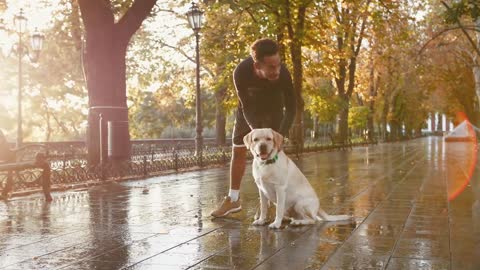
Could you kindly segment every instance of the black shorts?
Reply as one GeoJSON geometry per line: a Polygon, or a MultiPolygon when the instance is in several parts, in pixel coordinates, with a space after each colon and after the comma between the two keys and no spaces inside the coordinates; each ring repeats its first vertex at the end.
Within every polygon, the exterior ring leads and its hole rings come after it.
{"type": "MultiPolygon", "coordinates": [[[[243,137],[247,135],[251,130],[250,126],[249,126],[241,112],[237,112],[234,126],[233,130],[232,139],[233,147],[244,147],[243,137]]],[[[261,121],[261,128],[271,128],[278,132],[280,127],[281,122],[280,117],[275,118],[269,117],[258,117],[265,121],[261,121]]]]}

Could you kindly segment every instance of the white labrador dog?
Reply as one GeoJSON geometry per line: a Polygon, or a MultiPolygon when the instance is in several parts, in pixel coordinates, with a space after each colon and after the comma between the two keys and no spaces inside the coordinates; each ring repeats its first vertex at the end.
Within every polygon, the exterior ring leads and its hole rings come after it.
{"type": "Polygon", "coordinates": [[[253,223],[253,225],[265,225],[267,221],[267,214],[268,210],[267,199],[276,205],[276,213],[274,222],[269,225],[269,228],[277,229],[281,227],[282,220],[286,218],[290,219],[292,225],[304,225],[313,224],[317,221],[323,220],[332,221],[345,220],[351,218],[349,215],[327,215],[320,207],[319,200],[314,190],[306,178],[293,161],[287,157],[282,148],[283,139],[282,135],[269,128],[265,129],[255,129],[245,136],[243,140],[246,146],[251,152],[254,158],[252,169],[256,185],[258,186],[260,198],[260,216],[253,223]]]}

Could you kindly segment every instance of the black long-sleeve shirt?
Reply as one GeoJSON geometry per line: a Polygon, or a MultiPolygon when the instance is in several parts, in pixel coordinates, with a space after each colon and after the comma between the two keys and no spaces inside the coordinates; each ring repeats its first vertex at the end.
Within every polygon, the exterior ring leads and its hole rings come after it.
{"type": "Polygon", "coordinates": [[[280,123],[278,130],[283,136],[287,135],[295,117],[296,101],[291,75],[284,64],[281,65],[279,79],[275,81],[260,78],[255,74],[253,58],[249,57],[241,62],[235,69],[233,78],[239,100],[239,104],[237,114],[237,118],[243,116],[251,129],[258,128],[273,128],[271,123],[280,123]]]}

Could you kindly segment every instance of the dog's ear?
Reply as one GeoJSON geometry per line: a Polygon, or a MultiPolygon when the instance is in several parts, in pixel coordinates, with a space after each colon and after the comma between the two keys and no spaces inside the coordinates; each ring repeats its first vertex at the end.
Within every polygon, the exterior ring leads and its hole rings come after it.
{"type": "Polygon", "coordinates": [[[283,145],[284,140],[283,136],[279,133],[272,129],[273,137],[274,147],[276,147],[278,151],[280,151],[283,145]]]}
{"type": "Polygon", "coordinates": [[[253,130],[248,133],[248,134],[243,137],[243,141],[247,149],[250,149],[250,147],[252,143],[252,136],[253,130]]]}

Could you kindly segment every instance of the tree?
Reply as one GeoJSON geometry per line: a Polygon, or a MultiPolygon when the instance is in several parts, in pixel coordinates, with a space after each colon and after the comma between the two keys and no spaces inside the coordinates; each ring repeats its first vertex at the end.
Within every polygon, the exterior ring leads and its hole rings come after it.
{"type": "MultiPolygon", "coordinates": [[[[84,96],[85,86],[81,65],[82,43],[81,37],[82,27],[80,21],[77,0],[59,0],[54,4],[46,1],[24,4],[26,14],[31,14],[32,10],[41,9],[49,10],[52,14],[50,21],[45,21],[41,31],[47,37],[37,63],[33,64],[29,61],[24,61],[23,83],[24,87],[22,103],[23,111],[32,113],[23,114],[25,140],[34,141],[71,140],[83,138],[83,123],[85,119],[86,100],[84,96]]],[[[3,68],[1,76],[3,83],[0,88],[9,94],[7,99],[12,100],[16,95],[18,73],[15,53],[8,53],[1,59],[3,68]]],[[[11,108],[11,119],[15,122],[16,112],[16,106],[11,108]]],[[[16,12],[18,7],[13,2],[9,8],[16,12]]],[[[2,118],[0,122],[8,124],[9,120],[2,118]]],[[[15,125],[6,128],[11,130],[15,129],[15,125]]],[[[7,32],[9,23],[5,23],[7,32]]]]}
{"type": "Polygon", "coordinates": [[[447,23],[457,25],[467,39],[471,47],[474,52],[471,55],[473,63],[472,71],[475,79],[475,88],[477,99],[477,106],[480,106],[480,3],[476,0],[461,0],[453,3],[451,7],[444,1],[441,1],[447,10],[444,15],[447,23]],[[472,30],[477,39],[472,38],[470,34],[472,30]],[[467,20],[468,25],[466,27],[463,22],[461,22],[467,20]]]}
{"type": "MultiPolygon", "coordinates": [[[[89,104],[87,137],[88,157],[89,163],[96,164],[100,159],[99,115],[103,114],[104,124],[101,130],[106,130],[106,121],[128,121],[128,113],[126,101],[126,67],[125,58],[129,42],[131,38],[151,11],[157,0],[135,0],[121,18],[116,22],[112,3],[108,0],[78,0],[86,33],[86,45],[85,62],[89,104]]],[[[129,147],[129,137],[125,137],[115,146],[120,148],[129,147]]],[[[102,140],[106,142],[106,134],[102,133],[102,140]]],[[[103,152],[106,156],[106,144],[103,144],[103,152]]]]}
{"type": "Polygon", "coordinates": [[[454,119],[458,112],[463,112],[473,122],[477,121],[476,102],[475,81],[472,70],[473,64],[471,54],[472,52],[466,39],[460,38],[462,33],[453,31],[443,35],[439,38],[430,42],[423,55],[425,67],[433,76],[424,76],[421,83],[425,85],[430,97],[426,104],[430,105],[431,112],[441,112],[454,119]]]}
{"type": "MultiPolygon", "coordinates": [[[[304,141],[303,135],[304,125],[303,121],[304,115],[304,108],[305,106],[303,96],[303,83],[304,79],[303,74],[303,52],[304,40],[308,30],[306,26],[306,18],[308,14],[308,9],[314,2],[306,0],[292,1],[286,0],[277,16],[279,21],[279,25],[286,25],[288,36],[288,42],[287,42],[290,53],[290,58],[292,63],[293,69],[292,79],[296,95],[296,114],[292,134],[293,132],[293,141],[298,146],[303,147],[304,141]]],[[[283,36],[282,32],[278,32],[279,35],[283,36]]]]}
{"type": "Polygon", "coordinates": [[[393,23],[397,22],[396,17],[397,11],[400,5],[397,1],[378,1],[372,0],[362,1],[358,0],[338,1],[332,0],[330,1],[319,1],[315,6],[316,20],[314,24],[315,31],[310,32],[314,35],[311,36],[312,44],[317,44],[323,55],[322,57],[324,65],[330,77],[334,78],[335,86],[337,90],[337,94],[342,101],[340,110],[337,120],[337,132],[340,137],[345,138],[348,136],[348,115],[351,102],[351,98],[355,91],[356,85],[356,74],[361,53],[366,47],[365,42],[371,35],[374,27],[379,24],[393,23]],[[393,22],[388,19],[395,18],[393,22]]]}
{"type": "Polygon", "coordinates": [[[348,135],[348,117],[350,100],[355,86],[355,76],[357,61],[365,34],[370,7],[372,1],[369,0],[365,2],[361,1],[348,1],[340,3],[337,1],[327,1],[322,5],[317,5],[317,11],[320,17],[325,19],[321,25],[332,29],[335,43],[335,51],[329,57],[335,65],[334,76],[335,85],[337,89],[337,94],[342,101],[340,111],[338,117],[337,132],[341,139],[345,139],[348,135]]]}
{"type": "Polygon", "coordinates": [[[81,127],[85,119],[86,102],[85,93],[86,88],[82,68],[82,28],[78,3],[74,0],[63,0],[59,2],[58,9],[53,12],[51,27],[45,31],[46,39],[38,67],[30,69],[28,73],[32,77],[29,81],[30,88],[38,91],[30,91],[31,110],[38,113],[28,117],[29,128],[35,128],[43,134],[42,141],[79,139],[84,137],[84,132],[81,127]]]}
{"type": "Polygon", "coordinates": [[[211,76],[204,81],[214,93],[215,99],[215,120],[216,140],[218,144],[223,145],[226,143],[226,128],[227,112],[231,111],[237,103],[231,104],[236,94],[234,88],[232,76],[234,68],[248,53],[248,46],[255,37],[250,35],[250,30],[253,25],[250,17],[246,16],[246,10],[238,8],[229,4],[218,3],[208,6],[206,13],[206,25],[202,30],[203,36],[202,49],[201,53],[203,61],[203,66],[207,67],[211,76]]]}
{"type": "Polygon", "coordinates": [[[388,9],[373,11],[370,25],[367,29],[366,38],[369,43],[357,59],[359,71],[356,80],[359,81],[355,89],[360,106],[364,103],[369,107],[367,126],[370,135],[374,135],[374,122],[378,124],[378,130],[382,137],[386,138],[388,124],[396,137],[401,134],[402,126],[408,127],[404,121],[414,119],[418,121],[424,121],[424,113],[418,113],[408,114],[414,111],[406,109],[416,102],[406,102],[412,99],[419,102],[424,101],[422,94],[424,90],[419,83],[417,77],[422,76],[421,69],[421,60],[417,56],[417,49],[424,35],[422,35],[423,28],[419,19],[409,15],[412,11],[419,13],[424,10],[424,5],[420,3],[405,3],[401,5],[391,4],[388,9]]]}
{"type": "Polygon", "coordinates": [[[464,112],[472,122],[479,118],[475,108],[479,108],[480,76],[479,60],[480,56],[479,24],[480,8],[478,1],[472,0],[461,0],[457,1],[440,1],[442,5],[432,5],[432,11],[428,14],[429,24],[426,32],[429,36],[429,40],[421,47],[420,53],[429,70],[437,76],[433,78],[426,77],[427,84],[432,85],[437,88],[430,91],[433,97],[429,102],[431,108],[435,108],[439,111],[446,114],[453,119],[459,111],[464,112]]]}

